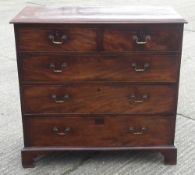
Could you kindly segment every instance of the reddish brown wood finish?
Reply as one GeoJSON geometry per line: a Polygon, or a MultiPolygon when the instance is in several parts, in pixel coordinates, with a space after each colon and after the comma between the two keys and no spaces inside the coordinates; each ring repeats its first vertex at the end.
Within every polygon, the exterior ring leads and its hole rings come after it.
{"type": "Polygon", "coordinates": [[[27,151],[23,149],[21,152],[22,162],[23,169],[24,168],[34,168],[35,166],[35,160],[39,157],[44,155],[48,153],[44,151],[45,152],[37,151],[27,151]]]}
{"type": "Polygon", "coordinates": [[[23,74],[22,81],[29,81],[59,82],[70,81],[91,81],[95,80],[104,81],[117,81],[140,82],[177,82],[177,73],[179,65],[179,56],[175,55],[162,55],[140,54],[118,55],[111,56],[97,55],[92,55],[78,56],[54,54],[46,55],[28,54],[24,54],[21,56],[22,66],[22,70],[23,74]],[[149,67],[144,70],[139,72],[137,69],[143,69],[147,63],[149,67]],[[133,63],[137,65],[136,67],[133,67],[133,63]],[[54,64],[55,68],[50,66],[54,64]],[[64,63],[66,65],[63,67],[64,63]]]}
{"type": "Polygon", "coordinates": [[[58,147],[27,147],[23,149],[22,150],[22,163],[24,168],[31,168],[35,166],[35,159],[44,154],[47,154],[48,152],[52,152],[77,151],[125,151],[129,150],[138,151],[143,151],[154,152],[154,151],[162,153],[165,159],[164,161],[166,165],[175,165],[176,163],[177,154],[177,150],[174,146],[170,145],[171,146],[152,146],[148,147],[145,146],[141,147],[137,146],[133,147],[95,147],[58,147]],[[170,158],[171,156],[171,160],[170,158]]]}
{"type": "Polygon", "coordinates": [[[179,77],[182,43],[183,25],[186,21],[170,8],[144,7],[109,8],[101,7],[73,7],[53,8],[38,6],[25,8],[13,21],[16,39],[17,58],[24,137],[24,149],[22,149],[22,161],[23,167],[33,167],[35,158],[43,154],[53,151],[90,150],[99,150],[103,151],[114,150],[141,150],[161,152],[165,158],[165,164],[176,164],[177,150],[174,146],[175,121],[177,106],[179,77]],[[52,132],[53,125],[57,127],[52,132]],[[143,69],[137,73],[134,69],[138,70],[143,69]]]}
{"type": "Polygon", "coordinates": [[[96,84],[68,84],[64,86],[47,86],[43,85],[37,86],[24,86],[23,90],[24,110],[25,113],[110,113],[133,114],[145,114],[164,113],[170,113],[174,112],[175,100],[176,95],[175,90],[175,86],[157,85],[130,85],[96,84]],[[144,94],[148,96],[148,99],[143,99],[144,94]],[[56,101],[61,101],[59,100],[64,100],[64,102],[56,103],[56,101]],[[68,95],[68,99],[63,99],[63,97],[68,95]],[[56,99],[52,98],[53,95],[56,95],[56,99]],[[135,95],[135,99],[130,96],[135,95]]]}
{"type": "Polygon", "coordinates": [[[120,29],[106,29],[104,32],[103,47],[105,51],[119,52],[124,51],[176,51],[180,50],[180,44],[181,36],[181,32],[179,29],[170,27],[168,26],[154,26],[153,28],[149,26],[146,25],[135,29],[134,28],[124,29],[118,30],[120,29]],[[136,36],[138,37],[138,41],[146,41],[146,44],[137,44],[135,39],[133,38],[136,36]],[[139,36],[141,31],[143,36],[139,36]],[[147,36],[149,36],[149,39],[147,39],[147,36]]]}
{"type": "Polygon", "coordinates": [[[94,6],[74,6],[76,7],[70,6],[42,6],[28,6],[23,9],[22,12],[17,15],[10,23],[33,23],[38,24],[42,23],[59,24],[85,23],[83,24],[90,23],[96,23],[100,24],[107,23],[105,24],[114,23],[120,24],[127,23],[171,23],[169,24],[176,23],[185,23],[186,21],[173,9],[169,7],[145,6],[131,6],[133,5],[117,6],[102,7],[94,6]]]}
{"type": "Polygon", "coordinates": [[[107,117],[103,117],[97,116],[97,118],[91,117],[34,117],[26,118],[25,122],[27,129],[28,146],[65,146],[83,147],[87,146],[98,147],[127,146],[154,146],[172,144],[173,138],[172,127],[174,127],[172,122],[170,122],[174,119],[170,116],[166,117],[157,116],[153,117],[143,116],[135,117],[131,116],[129,117],[123,116],[107,117]],[[65,135],[57,135],[60,133],[64,133],[65,128],[70,128],[69,132],[65,133],[65,135]],[[56,127],[60,130],[58,132],[54,132],[52,128],[56,127]],[[128,128],[134,128],[135,130],[131,132],[128,128]],[[142,132],[140,128],[146,128],[146,130],[142,132]]]}
{"type": "Polygon", "coordinates": [[[161,152],[164,157],[165,166],[166,165],[176,165],[177,163],[177,149],[171,149],[169,150],[162,150],[161,152]]]}
{"type": "Polygon", "coordinates": [[[96,50],[96,30],[91,28],[60,28],[56,28],[55,26],[53,27],[36,28],[38,27],[30,28],[32,27],[26,27],[22,28],[17,31],[19,36],[18,41],[18,46],[19,50],[24,51],[54,51],[58,52],[69,51],[92,51],[96,50]],[[54,36],[54,41],[63,42],[62,44],[54,44],[50,38],[49,40],[50,35],[54,36]],[[63,35],[66,36],[66,39],[62,39],[63,35]],[[56,36],[55,32],[58,32],[58,37],[56,36]]]}
{"type": "Polygon", "coordinates": [[[178,25],[171,25],[169,26],[152,24],[154,25],[140,25],[133,25],[131,26],[125,25],[121,28],[116,25],[114,26],[105,26],[103,30],[101,28],[93,27],[89,28],[85,27],[67,27],[63,25],[51,26],[39,26],[41,27],[34,26],[28,27],[28,25],[22,28],[19,28],[17,32],[19,36],[18,45],[19,50],[24,51],[47,51],[49,52],[54,51],[58,52],[75,51],[96,51],[98,47],[98,42],[96,46],[97,36],[99,29],[102,33],[101,37],[102,43],[102,49],[105,51],[117,52],[130,51],[138,51],[142,52],[145,51],[179,51],[181,46],[181,31],[178,25]],[[133,37],[138,36],[138,41],[147,41],[147,43],[139,45],[133,37]],[[54,38],[54,41],[62,42],[62,44],[54,44],[49,37],[51,34],[54,38]],[[66,36],[66,39],[62,40],[63,36],[66,36]],[[151,37],[147,40],[147,36],[151,37]],[[56,37],[56,32],[58,33],[56,37]]]}

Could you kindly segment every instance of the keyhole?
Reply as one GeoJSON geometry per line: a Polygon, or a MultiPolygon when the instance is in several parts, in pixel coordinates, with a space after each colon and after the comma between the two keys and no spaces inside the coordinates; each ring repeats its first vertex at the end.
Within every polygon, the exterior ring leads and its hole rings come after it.
{"type": "Polygon", "coordinates": [[[99,88],[98,87],[97,92],[100,92],[102,90],[99,88]]]}

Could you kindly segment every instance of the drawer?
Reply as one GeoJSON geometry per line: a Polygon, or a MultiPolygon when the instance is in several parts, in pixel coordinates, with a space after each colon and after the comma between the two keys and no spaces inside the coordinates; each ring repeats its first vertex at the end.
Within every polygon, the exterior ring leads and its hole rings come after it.
{"type": "Polygon", "coordinates": [[[174,85],[126,85],[114,83],[104,83],[106,84],[98,83],[87,84],[85,83],[74,83],[76,84],[56,85],[29,85],[23,86],[23,95],[24,113],[111,113],[134,114],[139,114],[166,113],[170,113],[175,112],[176,88],[174,85]]]}
{"type": "Polygon", "coordinates": [[[23,75],[22,76],[23,81],[53,81],[57,82],[72,81],[91,81],[95,80],[102,81],[118,81],[141,82],[176,82],[178,74],[180,58],[176,55],[170,55],[132,54],[128,55],[102,56],[97,55],[95,56],[84,56],[56,55],[46,55],[26,54],[21,56],[22,70],[23,75]]]}
{"type": "Polygon", "coordinates": [[[70,51],[95,51],[96,49],[96,30],[92,28],[73,28],[51,27],[43,27],[41,28],[35,27],[29,28],[31,27],[25,27],[17,29],[17,36],[18,34],[17,41],[19,51],[46,51],[50,52],[55,51],[59,52],[70,51]]]}
{"type": "Polygon", "coordinates": [[[103,46],[105,51],[111,51],[115,52],[117,51],[121,52],[126,51],[179,51],[181,48],[181,39],[182,33],[181,29],[178,28],[171,25],[162,25],[158,24],[160,25],[147,25],[133,26],[128,28],[118,29],[114,29],[108,28],[110,29],[105,29],[104,33],[103,46]]]}
{"type": "Polygon", "coordinates": [[[26,130],[27,146],[76,146],[104,147],[121,146],[145,146],[164,145],[171,144],[173,141],[174,121],[173,117],[165,117],[157,116],[153,117],[145,116],[130,116],[132,117],[124,116],[116,116],[112,117],[49,117],[25,117],[25,126],[26,130]]]}

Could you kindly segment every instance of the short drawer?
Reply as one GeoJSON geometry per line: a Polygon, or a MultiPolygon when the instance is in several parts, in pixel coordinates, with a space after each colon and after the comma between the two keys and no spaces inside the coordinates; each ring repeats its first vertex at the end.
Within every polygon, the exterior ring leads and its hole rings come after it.
{"type": "Polygon", "coordinates": [[[103,117],[96,117],[98,118],[92,117],[25,117],[25,131],[27,138],[27,146],[73,146],[77,147],[81,146],[100,147],[125,146],[148,146],[163,145],[172,144],[174,139],[173,133],[174,129],[174,120],[171,116],[165,117],[157,116],[153,117],[145,116],[125,116],[103,117]]]}
{"type": "Polygon", "coordinates": [[[95,51],[96,49],[96,29],[90,28],[69,28],[57,27],[53,26],[55,27],[28,27],[18,28],[17,31],[17,42],[19,51],[46,51],[50,52],[55,51],[59,52],[72,51],[95,51]]]}
{"type": "Polygon", "coordinates": [[[73,81],[114,81],[145,82],[176,82],[178,74],[180,58],[176,55],[172,55],[136,54],[123,55],[107,56],[86,56],[56,55],[50,55],[24,54],[21,56],[22,72],[22,81],[54,81],[56,82],[73,81]]]}
{"type": "Polygon", "coordinates": [[[114,51],[112,52],[121,51],[174,51],[179,51],[181,48],[181,40],[182,32],[179,28],[172,25],[148,25],[144,24],[139,26],[132,26],[121,29],[114,29],[109,28],[104,30],[103,46],[105,51],[114,51]]]}
{"type": "Polygon", "coordinates": [[[140,114],[167,113],[174,113],[176,104],[176,87],[173,85],[126,85],[114,83],[93,83],[89,84],[83,83],[74,83],[76,84],[56,85],[27,85],[23,86],[23,95],[22,95],[24,110],[25,113],[111,113],[134,114],[140,114]]]}

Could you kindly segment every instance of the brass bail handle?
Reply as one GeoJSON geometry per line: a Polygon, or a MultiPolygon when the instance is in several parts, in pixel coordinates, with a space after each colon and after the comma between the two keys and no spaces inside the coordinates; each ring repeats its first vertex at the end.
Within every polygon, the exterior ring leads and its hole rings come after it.
{"type": "Polygon", "coordinates": [[[67,63],[63,63],[61,64],[59,69],[55,68],[57,67],[54,63],[50,63],[49,66],[50,69],[55,73],[61,73],[64,71],[62,70],[68,67],[68,64],[67,63]]]}
{"type": "Polygon", "coordinates": [[[56,103],[63,103],[70,98],[69,94],[65,94],[65,95],[61,97],[57,97],[57,95],[56,94],[52,94],[51,97],[55,102],[56,103]]]}
{"type": "Polygon", "coordinates": [[[140,96],[142,97],[138,96],[138,98],[135,94],[131,94],[133,95],[130,95],[129,100],[129,102],[138,103],[142,103],[147,100],[148,100],[149,96],[148,94],[144,94],[140,96]]]}
{"type": "Polygon", "coordinates": [[[146,35],[142,32],[140,32],[136,35],[133,35],[132,39],[133,37],[133,41],[134,39],[136,43],[138,45],[146,45],[148,42],[149,41],[151,40],[151,36],[150,35],[146,35]]]}
{"type": "Polygon", "coordinates": [[[56,134],[60,136],[64,136],[71,132],[71,128],[69,127],[65,127],[65,129],[63,129],[62,133],[59,128],[55,126],[52,128],[52,131],[56,134]]]}
{"type": "Polygon", "coordinates": [[[145,127],[138,128],[130,127],[128,129],[129,132],[135,135],[143,135],[147,130],[147,128],[145,127]]]}
{"type": "Polygon", "coordinates": [[[50,39],[52,43],[56,45],[60,45],[64,43],[68,38],[67,35],[63,34],[59,34],[61,33],[58,31],[57,31],[53,34],[49,34],[48,39],[49,37],[49,41],[50,39]]]}
{"type": "Polygon", "coordinates": [[[135,63],[131,63],[133,64],[131,65],[135,72],[145,72],[150,66],[150,64],[149,63],[145,63],[143,64],[145,65],[141,66],[134,62],[135,63]]]}

